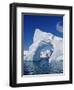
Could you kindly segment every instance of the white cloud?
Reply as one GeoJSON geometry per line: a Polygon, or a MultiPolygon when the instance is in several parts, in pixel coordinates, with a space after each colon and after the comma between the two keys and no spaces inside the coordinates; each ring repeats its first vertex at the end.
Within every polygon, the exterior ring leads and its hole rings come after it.
{"type": "Polygon", "coordinates": [[[63,27],[60,23],[59,21],[56,26],[56,28],[59,32],[63,32],[63,27]]]}

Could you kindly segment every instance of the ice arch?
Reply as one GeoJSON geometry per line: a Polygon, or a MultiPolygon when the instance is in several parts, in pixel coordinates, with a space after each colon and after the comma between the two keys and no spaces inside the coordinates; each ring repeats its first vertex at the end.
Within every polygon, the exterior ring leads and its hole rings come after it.
{"type": "Polygon", "coordinates": [[[50,46],[51,44],[52,47],[50,48],[53,48],[53,52],[50,58],[49,57],[49,62],[51,62],[53,60],[57,60],[59,56],[60,59],[60,56],[63,56],[63,39],[54,35],[50,33],[44,32],[39,29],[36,29],[34,34],[33,41],[33,42],[30,46],[28,51],[25,51],[25,52],[24,56],[25,54],[24,60],[33,60],[31,61],[35,60],[39,60],[40,58],[40,50],[41,52],[43,48],[50,49],[49,45],[50,46]]]}

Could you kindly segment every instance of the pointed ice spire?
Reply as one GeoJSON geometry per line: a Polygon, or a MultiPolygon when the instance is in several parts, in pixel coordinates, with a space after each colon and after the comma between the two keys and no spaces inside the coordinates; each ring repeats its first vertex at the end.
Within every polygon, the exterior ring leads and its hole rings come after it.
{"type": "Polygon", "coordinates": [[[35,31],[33,39],[33,42],[37,42],[35,41],[40,40],[43,34],[43,32],[39,29],[37,28],[35,31]]]}

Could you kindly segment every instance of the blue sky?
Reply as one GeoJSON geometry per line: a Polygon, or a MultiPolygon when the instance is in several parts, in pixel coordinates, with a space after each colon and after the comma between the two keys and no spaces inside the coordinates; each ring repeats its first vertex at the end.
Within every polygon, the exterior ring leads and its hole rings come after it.
{"type": "Polygon", "coordinates": [[[34,34],[36,28],[38,28],[44,31],[44,32],[48,32],[52,33],[57,36],[62,37],[63,37],[63,16],[55,15],[51,15],[47,16],[43,15],[44,16],[40,15],[24,15],[23,18],[24,19],[23,22],[24,20],[23,24],[24,22],[23,29],[23,43],[24,49],[26,49],[27,50],[32,43],[34,34]]]}

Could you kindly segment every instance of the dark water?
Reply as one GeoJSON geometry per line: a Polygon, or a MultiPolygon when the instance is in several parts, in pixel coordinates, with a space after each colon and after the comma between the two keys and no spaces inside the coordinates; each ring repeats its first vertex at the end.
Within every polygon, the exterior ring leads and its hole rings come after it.
{"type": "Polygon", "coordinates": [[[48,61],[49,60],[40,60],[38,61],[24,61],[24,75],[31,75],[44,74],[52,74],[59,73],[57,74],[62,73],[63,73],[63,60],[59,61],[57,61],[53,60],[50,64],[48,61]]]}

